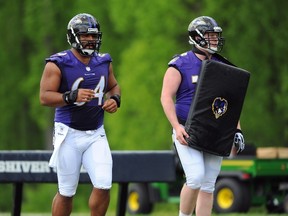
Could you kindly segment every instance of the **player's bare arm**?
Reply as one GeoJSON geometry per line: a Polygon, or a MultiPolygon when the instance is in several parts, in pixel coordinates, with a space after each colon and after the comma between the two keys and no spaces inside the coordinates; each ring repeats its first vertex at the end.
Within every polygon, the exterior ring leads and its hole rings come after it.
{"type": "MultiPolygon", "coordinates": [[[[59,107],[67,105],[67,103],[63,98],[63,93],[58,92],[59,87],[61,78],[61,74],[60,70],[57,66],[57,65],[51,62],[48,62],[45,67],[43,73],[40,84],[40,101],[42,105],[53,107],[59,107]]],[[[76,97],[76,101],[74,102],[88,102],[94,98],[94,94],[95,94],[94,90],[90,89],[81,89],[81,88],[77,90],[75,97],[76,97]]]]}
{"type": "Polygon", "coordinates": [[[115,113],[120,106],[121,102],[121,91],[116,79],[114,75],[113,68],[112,64],[110,64],[109,69],[108,89],[108,90],[106,94],[106,99],[103,106],[102,107],[104,110],[110,113],[115,113]]]}
{"type": "Polygon", "coordinates": [[[174,103],[174,98],[175,96],[181,81],[181,76],[179,72],[173,67],[169,67],[164,75],[163,84],[161,95],[161,101],[163,108],[164,111],[169,121],[172,126],[176,131],[177,139],[181,143],[187,145],[185,138],[189,137],[185,130],[179,123],[176,114],[174,103]]]}
{"type": "Polygon", "coordinates": [[[62,106],[66,105],[62,98],[62,94],[58,92],[58,89],[60,84],[61,78],[61,74],[60,70],[57,66],[57,65],[51,62],[48,62],[45,66],[40,83],[40,102],[42,105],[54,107],[62,106]]]}

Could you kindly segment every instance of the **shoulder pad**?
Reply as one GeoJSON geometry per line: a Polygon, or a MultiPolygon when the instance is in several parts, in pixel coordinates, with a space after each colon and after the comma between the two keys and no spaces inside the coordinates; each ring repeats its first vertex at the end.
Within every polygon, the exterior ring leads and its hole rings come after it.
{"type": "Polygon", "coordinates": [[[112,62],[112,59],[109,53],[98,53],[95,55],[98,60],[98,61],[103,62],[112,62]]]}
{"type": "Polygon", "coordinates": [[[180,60],[178,59],[181,59],[183,57],[187,56],[188,53],[186,51],[185,53],[179,54],[174,55],[173,58],[168,64],[170,66],[177,64],[176,62],[178,62],[178,65],[180,60]]]}
{"type": "Polygon", "coordinates": [[[61,52],[54,54],[44,60],[47,62],[51,61],[54,62],[61,62],[67,55],[68,57],[68,53],[66,51],[62,51],[64,52],[61,52]]]}

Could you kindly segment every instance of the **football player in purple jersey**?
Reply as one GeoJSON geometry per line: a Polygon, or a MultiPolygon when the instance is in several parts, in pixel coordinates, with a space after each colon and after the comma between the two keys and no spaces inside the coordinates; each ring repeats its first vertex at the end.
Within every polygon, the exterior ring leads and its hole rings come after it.
{"type": "Polygon", "coordinates": [[[71,214],[73,197],[76,193],[81,168],[84,167],[90,177],[93,187],[89,200],[89,207],[91,211],[91,216],[104,216],[109,205],[110,197],[110,189],[112,185],[112,157],[109,145],[103,124],[105,111],[109,113],[115,113],[120,106],[121,100],[120,96],[121,94],[119,86],[113,72],[111,56],[107,53],[103,54],[99,52],[102,35],[99,22],[91,14],[81,13],[73,17],[68,24],[67,29],[67,39],[72,48],[55,54],[47,58],[40,84],[40,103],[45,106],[55,107],[54,128],[54,133],[53,140],[54,150],[49,162],[50,166],[56,168],[58,181],[58,191],[55,196],[52,203],[52,216],[67,216],[71,214]]]}
{"type": "MultiPolygon", "coordinates": [[[[161,97],[161,103],[166,116],[173,128],[172,138],[186,178],[186,183],[184,184],[180,194],[180,203],[179,216],[191,216],[194,210],[197,216],[207,216],[211,215],[213,203],[213,192],[215,188],[216,179],[220,171],[222,159],[222,157],[194,149],[188,146],[185,138],[189,137],[184,128],[192,101],[195,94],[197,80],[201,69],[202,61],[206,59],[211,59],[222,62],[229,63],[224,58],[217,54],[222,50],[225,38],[221,37],[222,29],[213,18],[206,16],[202,16],[194,19],[188,26],[189,42],[192,46],[192,50],[186,52],[176,56],[169,62],[167,71],[164,76],[161,97]]],[[[243,136],[240,129],[240,123],[238,123],[234,144],[240,152],[245,146],[243,136]]]]}

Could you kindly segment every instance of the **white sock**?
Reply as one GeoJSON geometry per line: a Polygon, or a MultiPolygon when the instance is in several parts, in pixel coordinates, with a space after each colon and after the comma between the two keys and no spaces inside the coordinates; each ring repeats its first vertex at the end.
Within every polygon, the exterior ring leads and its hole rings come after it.
{"type": "Polygon", "coordinates": [[[187,215],[187,214],[182,213],[180,209],[179,211],[179,216],[192,216],[192,213],[187,215]]]}

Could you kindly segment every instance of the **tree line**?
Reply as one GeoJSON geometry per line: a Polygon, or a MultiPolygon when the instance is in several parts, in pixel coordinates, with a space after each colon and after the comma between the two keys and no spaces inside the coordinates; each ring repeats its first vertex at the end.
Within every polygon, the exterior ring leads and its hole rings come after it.
{"type": "Polygon", "coordinates": [[[121,1],[117,0],[95,1],[52,1],[14,0],[8,1],[0,0],[0,19],[2,34],[0,42],[1,81],[0,90],[1,101],[0,108],[1,117],[0,126],[0,144],[2,150],[37,149],[52,149],[53,109],[40,106],[39,99],[39,84],[46,58],[52,54],[69,48],[66,38],[66,28],[70,19],[78,13],[85,12],[93,14],[100,22],[103,35],[101,52],[107,52],[112,55],[115,74],[122,89],[122,104],[119,112],[113,115],[107,114],[105,118],[105,126],[112,150],[130,150],[168,149],[172,147],[171,128],[163,112],[160,102],[160,95],[163,76],[173,55],[182,53],[189,50],[187,26],[196,16],[207,15],[215,18],[222,28],[226,43],[222,54],[235,64],[251,73],[250,82],[241,116],[241,123],[246,141],[258,146],[288,146],[288,102],[287,98],[288,86],[288,67],[285,55],[287,51],[286,38],[288,38],[287,23],[286,0],[277,0],[277,5],[273,1],[225,0],[218,1],[208,0],[201,1],[191,0],[161,0],[155,1],[145,0],[139,1],[131,0],[121,1]]]}

